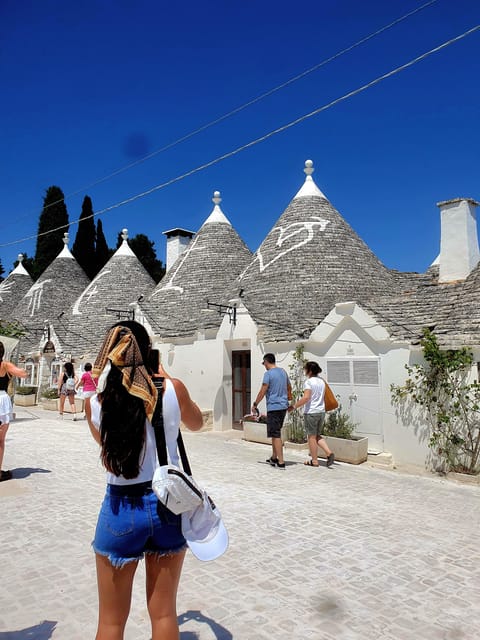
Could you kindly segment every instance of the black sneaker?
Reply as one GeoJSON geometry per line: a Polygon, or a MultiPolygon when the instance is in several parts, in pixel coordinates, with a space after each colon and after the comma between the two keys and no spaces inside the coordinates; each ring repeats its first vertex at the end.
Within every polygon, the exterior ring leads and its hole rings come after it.
{"type": "Polygon", "coordinates": [[[333,452],[327,457],[327,461],[326,466],[329,467],[333,465],[335,457],[333,452]]]}
{"type": "Polygon", "coordinates": [[[285,462],[281,463],[278,462],[278,460],[277,458],[276,465],[277,467],[283,469],[287,468],[286,467],[286,466],[285,462]]]}
{"type": "Polygon", "coordinates": [[[265,461],[271,465],[271,466],[275,467],[278,463],[278,458],[273,458],[272,456],[265,461]]]}
{"type": "Polygon", "coordinates": [[[12,479],[12,472],[9,470],[5,471],[0,471],[0,482],[12,479]]]}

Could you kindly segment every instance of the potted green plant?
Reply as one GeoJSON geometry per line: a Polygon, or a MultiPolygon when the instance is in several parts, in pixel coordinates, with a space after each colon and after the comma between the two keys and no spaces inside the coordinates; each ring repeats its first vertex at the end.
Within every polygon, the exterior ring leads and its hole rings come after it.
{"type": "MultiPolygon", "coordinates": [[[[348,414],[342,411],[341,404],[338,409],[328,413],[324,426],[324,436],[329,447],[335,455],[335,459],[341,461],[353,464],[359,464],[366,461],[368,457],[368,438],[356,436],[354,433],[356,426],[348,414]]],[[[325,458],[325,454],[320,449],[320,455],[325,458]]]]}
{"type": "Polygon", "coordinates": [[[37,388],[36,386],[30,386],[25,385],[21,386],[17,386],[14,393],[14,404],[18,406],[32,406],[36,404],[37,388]]]}
{"type": "Polygon", "coordinates": [[[57,411],[58,391],[57,387],[52,387],[46,386],[41,389],[40,395],[42,403],[42,407],[45,409],[57,411]]]}

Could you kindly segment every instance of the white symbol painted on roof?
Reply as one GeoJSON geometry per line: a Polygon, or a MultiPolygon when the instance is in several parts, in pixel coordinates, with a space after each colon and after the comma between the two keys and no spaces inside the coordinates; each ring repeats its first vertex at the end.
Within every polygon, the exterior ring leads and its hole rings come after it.
{"type": "Polygon", "coordinates": [[[298,240],[276,255],[270,260],[264,263],[264,257],[259,249],[257,256],[259,263],[259,269],[261,273],[275,262],[283,257],[290,252],[312,241],[314,237],[314,232],[317,227],[319,231],[324,231],[329,221],[318,216],[312,216],[310,220],[292,223],[284,227],[280,226],[273,229],[271,233],[277,232],[279,235],[275,246],[280,247],[293,238],[299,236],[298,240]]]}
{"type": "Polygon", "coordinates": [[[30,317],[33,317],[36,312],[40,309],[42,296],[44,287],[46,284],[52,281],[50,278],[39,283],[38,282],[33,285],[25,296],[31,300],[29,300],[27,313],[30,312],[30,317]]]}
{"type": "Polygon", "coordinates": [[[11,293],[10,292],[13,285],[12,281],[9,282],[5,281],[4,282],[0,284],[0,302],[4,302],[4,298],[2,297],[2,293],[5,294],[11,293]]]}
{"type": "Polygon", "coordinates": [[[87,304],[99,294],[99,291],[97,287],[97,284],[100,279],[111,272],[111,270],[105,270],[97,275],[80,296],[75,303],[72,312],[73,315],[81,315],[80,306],[82,303],[87,304]]]}

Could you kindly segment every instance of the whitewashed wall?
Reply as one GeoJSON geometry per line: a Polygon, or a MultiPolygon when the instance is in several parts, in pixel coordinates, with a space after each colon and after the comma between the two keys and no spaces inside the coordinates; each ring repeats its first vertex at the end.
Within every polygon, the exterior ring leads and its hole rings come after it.
{"type": "MultiPolygon", "coordinates": [[[[417,414],[413,413],[403,421],[396,408],[392,406],[390,384],[403,384],[407,376],[405,365],[421,361],[421,350],[412,351],[407,343],[395,343],[384,328],[355,303],[345,303],[337,306],[312,333],[308,341],[300,341],[305,345],[305,358],[316,360],[325,371],[327,358],[344,357],[378,357],[380,365],[380,392],[381,424],[383,435],[383,450],[392,454],[394,462],[401,464],[428,465],[432,459],[428,445],[428,434],[417,414]]],[[[195,340],[182,344],[169,343],[156,345],[160,349],[164,366],[170,374],[183,380],[187,386],[193,399],[205,411],[212,411],[214,430],[226,430],[232,428],[232,404],[231,355],[233,350],[251,350],[251,391],[253,400],[262,383],[264,368],[261,363],[263,354],[269,351],[275,353],[278,365],[289,371],[296,343],[258,343],[256,326],[243,306],[239,306],[235,327],[226,315],[216,336],[199,332],[195,340]]]]}

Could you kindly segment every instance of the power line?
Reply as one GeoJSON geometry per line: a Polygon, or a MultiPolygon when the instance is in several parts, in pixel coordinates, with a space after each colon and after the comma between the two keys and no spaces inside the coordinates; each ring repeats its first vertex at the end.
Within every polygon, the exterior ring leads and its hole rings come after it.
{"type": "MultiPolygon", "coordinates": [[[[429,0],[429,1],[380,28],[351,45],[334,54],[277,86],[259,95],[236,108],[188,133],[139,159],[122,167],[107,175],[94,181],[83,187],[69,194],[62,199],[48,204],[43,209],[51,207],[108,180],[154,157],[159,154],[168,150],[240,112],[299,80],[377,36],[396,25],[417,13],[437,2],[439,0],[429,0]]],[[[19,219],[21,219],[31,214],[26,214],[19,219]]]]}
{"type": "MultiPolygon", "coordinates": [[[[84,220],[90,219],[135,201],[182,180],[233,156],[295,126],[308,119],[370,88],[427,58],[431,55],[457,42],[479,30],[480,24],[405,63],[363,85],[320,107],[237,148],[182,174],[142,192],[102,209],[83,219],[84,220]]],[[[79,218],[66,225],[62,225],[48,231],[30,236],[14,241],[0,244],[0,247],[10,246],[46,235],[79,223],[79,218]]]]}

